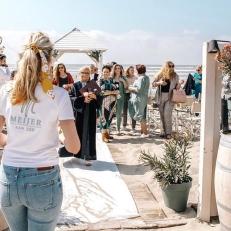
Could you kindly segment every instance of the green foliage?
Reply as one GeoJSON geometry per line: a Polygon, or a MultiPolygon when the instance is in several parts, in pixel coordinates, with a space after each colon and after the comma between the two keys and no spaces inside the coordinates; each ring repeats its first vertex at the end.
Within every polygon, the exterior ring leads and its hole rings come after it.
{"type": "Polygon", "coordinates": [[[172,139],[165,141],[163,148],[165,152],[163,156],[159,158],[154,153],[153,157],[149,152],[141,151],[141,156],[140,154],[139,161],[145,166],[149,166],[150,170],[154,172],[154,178],[159,182],[160,186],[165,186],[173,184],[178,184],[190,182],[193,179],[189,175],[188,171],[190,167],[190,159],[188,149],[193,146],[189,136],[182,134],[178,133],[173,135],[172,139]]]}
{"type": "Polygon", "coordinates": [[[100,51],[98,50],[93,50],[95,51],[90,51],[92,52],[88,54],[89,56],[93,58],[97,61],[99,61],[99,59],[101,55],[100,56],[100,51]]]}
{"type": "Polygon", "coordinates": [[[53,52],[52,56],[54,57],[52,58],[56,58],[58,56],[59,52],[58,50],[54,49],[53,52]]]}

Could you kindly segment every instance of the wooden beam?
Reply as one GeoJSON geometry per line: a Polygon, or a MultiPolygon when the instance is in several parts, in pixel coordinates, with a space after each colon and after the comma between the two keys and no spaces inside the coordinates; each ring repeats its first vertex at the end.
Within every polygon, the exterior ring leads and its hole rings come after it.
{"type": "Polygon", "coordinates": [[[215,199],[214,186],[214,174],[215,164],[219,142],[220,137],[219,132],[220,117],[219,117],[221,97],[220,95],[221,89],[221,84],[219,84],[219,80],[217,74],[217,64],[214,58],[214,53],[207,53],[208,46],[208,42],[203,44],[202,75],[202,98],[201,121],[201,127],[200,150],[199,177],[198,196],[198,216],[202,221],[210,222],[210,217],[217,215],[216,203],[215,199]]]}

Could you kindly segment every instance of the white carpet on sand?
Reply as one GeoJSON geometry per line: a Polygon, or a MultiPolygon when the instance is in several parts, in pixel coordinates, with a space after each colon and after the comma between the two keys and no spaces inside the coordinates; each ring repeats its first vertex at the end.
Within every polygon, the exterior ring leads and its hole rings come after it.
{"type": "Polygon", "coordinates": [[[93,161],[93,165],[90,167],[85,166],[85,161],[74,158],[61,158],[60,161],[61,172],[63,184],[63,192],[64,194],[61,212],[58,223],[63,224],[96,223],[94,222],[109,220],[130,218],[139,216],[135,203],[125,183],[122,179],[115,163],[106,144],[101,141],[101,134],[97,132],[97,161],[93,161]]]}

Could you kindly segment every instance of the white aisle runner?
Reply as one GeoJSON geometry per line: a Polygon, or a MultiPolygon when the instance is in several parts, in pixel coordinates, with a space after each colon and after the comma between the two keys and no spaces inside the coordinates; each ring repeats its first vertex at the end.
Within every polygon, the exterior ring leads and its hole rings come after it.
{"type": "Polygon", "coordinates": [[[121,178],[116,165],[113,160],[107,145],[101,141],[101,134],[97,132],[97,161],[93,161],[93,165],[90,167],[85,166],[85,161],[74,158],[61,158],[60,161],[61,172],[63,184],[63,189],[64,197],[61,212],[58,223],[65,224],[63,223],[75,224],[88,222],[93,223],[104,220],[118,219],[135,217],[139,216],[135,203],[125,183],[121,178]]]}

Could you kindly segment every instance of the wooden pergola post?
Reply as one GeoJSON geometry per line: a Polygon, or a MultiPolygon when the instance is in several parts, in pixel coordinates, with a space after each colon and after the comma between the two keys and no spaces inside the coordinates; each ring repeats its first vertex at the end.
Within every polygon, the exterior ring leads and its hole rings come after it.
{"type": "Polygon", "coordinates": [[[215,167],[217,154],[220,138],[220,119],[221,97],[221,75],[218,71],[218,64],[214,58],[216,54],[207,52],[208,48],[208,44],[206,41],[203,45],[202,77],[203,75],[202,84],[202,98],[201,121],[201,127],[200,150],[199,177],[198,196],[198,217],[203,221],[210,222],[210,216],[218,216],[215,197],[214,180],[215,167]]]}

